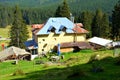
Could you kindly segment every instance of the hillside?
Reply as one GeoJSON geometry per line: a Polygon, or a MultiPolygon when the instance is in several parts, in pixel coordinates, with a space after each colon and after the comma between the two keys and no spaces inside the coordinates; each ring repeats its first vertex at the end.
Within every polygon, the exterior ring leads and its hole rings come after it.
{"type": "MultiPolygon", "coordinates": [[[[92,11],[97,9],[98,8],[104,9],[102,10],[108,13],[110,13],[114,6],[117,2],[119,0],[67,0],[70,7],[72,11],[88,10],[92,10],[92,11]]],[[[54,10],[55,9],[57,8],[54,6],[58,6],[59,3],[60,5],[63,0],[0,0],[0,4],[10,6],[18,5],[22,7],[23,8],[42,8],[46,9],[46,8],[48,9],[49,8],[54,10]]]]}
{"type": "Polygon", "coordinates": [[[80,52],[74,53],[64,53],[62,54],[66,57],[64,59],[57,62],[48,62],[50,61],[46,58],[36,58],[35,60],[31,61],[18,61],[18,65],[11,64],[14,62],[6,62],[0,63],[0,79],[3,80],[120,80],[120,75],[119,77],[120,72],[119,67],[120,69],[120,65],[116,65],[115,63],[117,62],[117,58],[114,58],[113,55],[113,50],[94,51],[86,50],[81,50],[80,52]],[[91,60],[91,57],[96,54],[98,54],[100,55],[99,60],[94,60],[90,63],[88,65],[88,61],[91,60]],[[39,62],[41,63],[36,63],[39,62]]]}

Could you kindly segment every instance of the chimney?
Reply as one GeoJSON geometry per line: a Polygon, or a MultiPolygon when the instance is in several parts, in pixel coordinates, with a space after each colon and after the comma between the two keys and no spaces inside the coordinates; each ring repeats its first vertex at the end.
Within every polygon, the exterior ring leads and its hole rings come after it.
{"type": "Polygon", "coordinates": [[[70,19],[74,24],[74,15],[73,17],[71,12],[70,14],[70,19]]]}

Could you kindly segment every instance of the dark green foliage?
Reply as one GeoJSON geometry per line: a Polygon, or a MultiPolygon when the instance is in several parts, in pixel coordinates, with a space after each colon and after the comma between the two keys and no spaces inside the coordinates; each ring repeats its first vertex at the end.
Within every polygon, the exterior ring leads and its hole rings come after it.
{"type": "Polygon", "coordinates": [[[85,29],[89,31],[89,35],[88,33],[87,38],[91,37],[92,36],[91,31],[92,33],[91,28],[93,17],[93,13],[92,13],[89,11],[85,11],[81,13],[83,14],[79,15],[82,16],[78,19],[82,19],[78,21],[81,21],[83,24],[85,29]]]}
{"type": "Polygon", "coordinates": [[[116,65],[120,66],[120,54],[116,57],[115,64],[116,65]]]}
{"type": "MultiPolygon", "coordinates": [[[[96,10],[96,9],[101,7],[103,10],[104,11],[108,13],[110,13],[113,8],[114,4],[119,0],[67,0],[68,3],[72,11],[77,13],[79,9],[80,10],[83,10],[81,11],[85,10],[89,10],[91,11],[96,10]]],[[[62,3],[60,2],[64,0],[0,0],[0,4],[2,4],[6,6],[15,6],[17,4],[23,8],[42,8],[46,9],[44,8],[53,9],[51,10],[56,9],[56,6],[60,3],[62,3]]]]}
{"type": "Polygon", "coordinates": [[[4,6],[0,6],[0,27],[4,27],[3,28],[7,26],[7,25],[11,25],[13,21],[13,8],[4,6]]]}
{"type": "Polygon", "coordinates": [[[101,29],[101,25],[102,21],[103,13],[99,8],[96,12],[96,13],[93,20],[92,27],[92,36],[95,36],[100,37],[101,33],[100,35],[101,29]]]}
{"type": "Polygon", "coordinates": [[[86,72],[81,69],[76,69],[78,68],[74,69],[73,70],[69,76],[68,75],[67,79],[72,80],[79,80],[83,77],[86,77],[87,76],[86,72]]]}
{"type": "Polygon", "coordinates": [[[14,46],[22,48],[25,48],[24,43],[27,39],[28,37],[28,32],[27,27],[24,22],[22,16],[21,12],[18,7],[18,6],[15,7],[14,16],[14,20],[12,26],[10,30],[10,37],[11,41],[10,42],[10,46],[14,46]]]}
{"type": "MultiPolygon", "coordinates": [[[[48,18],[54,16],[56,9],[59,3],[61,3],[61,0],[35,0],[37,1],[31,0],[0,0],[0,15],[5,15],[6,16],[3,16],[7,18],[1,18],[1,16],[0,17],[0,27],[3,27],[2,24],[5,25],[11,25],[13,22],[13,13],[14,9],[12,7],[17,4],[20,5],[20,9],[22,10],[23,17],[26,23],[29,24],[41,23],[45,22],[48,18]],[[7,13],[8,14],[3,14],[3,11],[7,13]],[[7,8],[5,9],[2,8],[7,8]],[[3,22],[4,20],[4,24],[3,22]]],[[[75,22],[76,20],[80,14],[80,12],[85,11],[85,10],[92,11],[94,12],[97,8],[101,7],[103,11],[104,11],[109,14],[111,14],[111,9],[112,11],[113,5],[119,0],[111,0],[107,1],[103,0],[94,0],[96,1],[92,0],[93,1],[89,0],[67,0],[68,6],[70,6],[71,12],[75,17],[75,22]],[[83,4],[80,4],[81,3],[83,4]],[[105,5],[107,6],[104,6],[105,5]]]]}
{"type": "Polygon", "coordinates": [[[109,20],[107,14],[104,13],[102,19],[101,26],[101,30],[100,34],[101,32],[100,36],[104,38],[109,38],[111,33],[110,33],[109,20]]]}
{"type": "Polygon", "coordinates": [[[97,10],[92,23],[92,36],[103,37],[104,38],[108,38],[110,35],[110,30],[109,23],[109,19],[107,15],[108,14],[103,13],[102,10],[99,9],[97,10]]]}
{"type": "Polygon", "coordinates": [[[55,17],[65,17],[70,18],[70,11],[67,3],[66,0],[64,0],[63,4],[59,6],[58,7],[55,14],[55,17]]]}
{"type": "Polygon", "coordinates": [[[112,32],[111,30],[112,34],[112,38],[115,40],[120,40],[120,0],[119,1],[115,6],[112,14],[112,32]]]}
{"type": "Polygon", "coordinates": [[[92,63],[92,67],[91,71],[94,72],[98,73],[99,72],[103,72],[104,70],[104,69],[101,64],[100,66],[100,63],[94,62],[92,63]]]}

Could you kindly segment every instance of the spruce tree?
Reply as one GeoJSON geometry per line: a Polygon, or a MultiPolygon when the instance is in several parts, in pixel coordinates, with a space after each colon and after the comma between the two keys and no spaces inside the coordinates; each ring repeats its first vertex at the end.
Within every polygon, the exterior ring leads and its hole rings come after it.
{"type": "Polygon", "coordinates": [[[99,9],[96,11],[96,13],[92,23],[92,36],[95,36],[100,37],[101,33],[101,23],[103,15],[102,11],[99,9]]]}
{"type": "Polygon", "coordinates": [[[93,14],[92,13],[88,11],[84,11],[83,13],[82,11],[81,17],[81,21],[83,24],[85,29],[89,31],[89,34],[87,36],[88,38],[92,36],[91,31],[91,27],[93,18],[93,14]]]}
{"type": "Polygon", "coordinates": [[[115,40],[120,40],[120,0],[118,2],[114,7],[114,9],[112,13],[112,31],[111,29],[112,34],[112,38],[115,40]]]}
{"type": "Polygon", "coordinates": [[[22,16],[21,12],[18,7],[18,6],[15,7],[14,16],[14,20],[12,26],[10,30],[10,37],[11,41],[10,42],[10,46],[14,46],[22,48],[25,48],[24,42],[27,40],[28,36],[28,31],[27,27],[24,22],[22,16]]]}
{"type": "Polygon", "coordinates": [[[66,17],[70,19],[70,10],[66,0],[64,0],[61,6],[60,4],[56,10],[55,17],[66,17]]]}
{"type": "Polygon", "coordinates": [[[100,36],[104,38],[109,38],[110,36],[110,30],[109,23],[109,19],[107,15],[107,14],[104,13],[103,18],[102,16],[101,29],[100,36]]]}

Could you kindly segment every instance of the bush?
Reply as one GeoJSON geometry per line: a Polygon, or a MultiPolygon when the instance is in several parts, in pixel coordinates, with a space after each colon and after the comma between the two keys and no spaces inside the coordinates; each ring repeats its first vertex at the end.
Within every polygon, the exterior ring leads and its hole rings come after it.
{"type": "Polygon", "coordinates": [[[22,71],[24,70],[18,69],[13,73],[13,76],[19,75],[23,75],[26,74],[22,71]]]}

